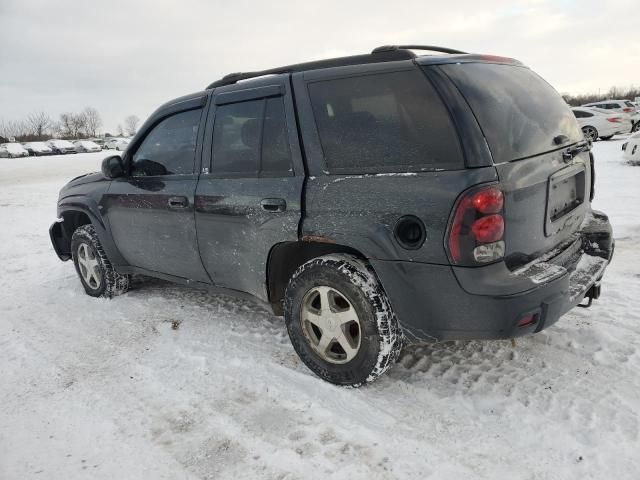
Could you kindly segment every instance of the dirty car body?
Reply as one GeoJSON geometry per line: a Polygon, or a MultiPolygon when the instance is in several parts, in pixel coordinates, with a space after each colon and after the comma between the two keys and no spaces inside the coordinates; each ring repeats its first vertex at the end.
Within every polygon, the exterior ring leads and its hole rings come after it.
{"type": "Polygon", "coordinates": [[[148,119],[122,155],[121,175],[92,174],[72,180],[60,193],[57,222],[51,226],[51,240],[61,260],[71,259],[70,238],[78,225],[91,222],[114,268],[122,274],[138,273],[247,295],[270,304],[277,315],[282,314],[287,281],[302,264],[321,255],[343,253],[363,259],[372,268],[389,300],[405,338],[411,341],[508,338],[536,332],[553,324],[572,307],[599,297],[600,281],[613,252],[612,229],[605,214],[591,210],[595,179],[594,159],[572,113],[554,89],[521,63],[508,58],[463,54],[416,56],[406,48],[385,47],[370,54],[292,66],[261,73],[225,77],[205,90],[164,104],[148,119]],[[181,137],[164,152],[154,150],[158,138],[181,137]]]}

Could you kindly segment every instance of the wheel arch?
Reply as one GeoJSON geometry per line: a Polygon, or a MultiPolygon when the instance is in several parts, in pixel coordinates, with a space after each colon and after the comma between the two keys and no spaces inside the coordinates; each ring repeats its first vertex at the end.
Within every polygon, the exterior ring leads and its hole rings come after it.
{"type": "Polygon", "coordinates": [[[329,242],[320,239],[309,241],[296,241],[279,243],[272,247],[268,255],[266,273],[268,299],[275,315],[283,315],[283,307],[282,303],[289,280],[298,267],[310,260],[325,255],[339,253],[348,253],[364,260],[367,258],[359,251],[349,246],[329,242]]]}
{"type": "Polygon", "coordinates": [[[93,209],[88,205],[75,203],[71,204],[61,204],[57,214],[62,221],[51,226],[50,235],[58,256],[63,260],[67,260],[71,258],[71,239],[75,230],[81,226],[88,224],[93,225],[104,250],[114,267],[118,265],[125,265],[126,263],[120,254],[102,218],[96,215],[93,209]]]}

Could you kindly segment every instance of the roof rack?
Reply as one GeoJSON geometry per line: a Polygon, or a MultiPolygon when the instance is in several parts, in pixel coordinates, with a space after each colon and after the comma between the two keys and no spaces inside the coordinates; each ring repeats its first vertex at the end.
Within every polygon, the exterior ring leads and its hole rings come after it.
{"type": "Polygon", "coordinates": [[[405,50],[422,50],[445,53],[450,54],[464,54],[469,53],[458,50],[444,47],[433,46],[415,45],[388,45],[375,48],[372,53],[388,52],[392,51],[405,50]]]}
{"type": "Polygon", "coordinates": [[[226,85],[234,84],[239,81],[269,75],[299,72],[324,68],[394,61],[413,59],[417,56],[409,50],[426,50],[454,54],[463,54],[464,52],[448,48],[432,46],[417,46],[413,45],[403,46],[398,46],[390,45],[376,48],[369,54],[358,55],[308,62],[259,71],[231,73],[216,81],[206,87],[210,89],[226,85]]]}

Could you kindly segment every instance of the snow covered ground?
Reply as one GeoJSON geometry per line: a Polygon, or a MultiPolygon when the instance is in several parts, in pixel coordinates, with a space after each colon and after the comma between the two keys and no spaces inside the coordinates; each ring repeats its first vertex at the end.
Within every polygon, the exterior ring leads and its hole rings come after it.
{"type": "Polygon", "coordinates": [[[49,244],[48,228],[54,217],[58,189],[71,177],[98,168],[104,153],[0,161],[0,479],[294,479],[328,478],[345,479],[635,479],[640,478],[640,168],[622,163],[620,136],[594,145],[598,173],[595,207],[610,213],[617,240],[616,256],[605,277],[602,298],[590,309],[576,309],[547,331],[517,341],[461,342],[407,348],[399,364],[373,385],[359,389],[337,388],[316,378],[299,361],[289,343],[282,320],[252,304],[154,280],[137,280],[129,294],[112,300],[97,300],[84,295],[71,263],[60,263],[49,244]]]}

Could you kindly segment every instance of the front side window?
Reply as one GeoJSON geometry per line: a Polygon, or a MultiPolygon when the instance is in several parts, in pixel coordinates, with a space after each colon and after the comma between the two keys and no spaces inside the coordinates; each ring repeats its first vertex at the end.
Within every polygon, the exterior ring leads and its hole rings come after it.
{"type": "Polygon", "coordinates": [[[213,173],[241,177],[292,176],[291,157],[286,130],[283,97],[273,97],[218,106],[215,114],[213,141],[213,173]]]}
{"type": "Polygon", "coordinates": [[[131,176],[151,176],[193,173],[197,135],[202,109],[196,109],[174,114],[164,119],[150,131],[132,158],[131,176]]]}
{"type": "Polygon", "coordinates": [[[422,170],[463,168],[463,157],[458,139],[447,110],[431,84],[418,69],[394,72],[373,74],[314,82],[308,86],[314,114],[327,166],[332,172],[401,172],[422,170]]]}

